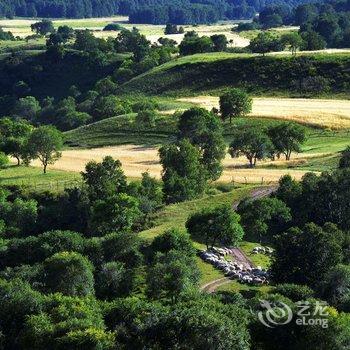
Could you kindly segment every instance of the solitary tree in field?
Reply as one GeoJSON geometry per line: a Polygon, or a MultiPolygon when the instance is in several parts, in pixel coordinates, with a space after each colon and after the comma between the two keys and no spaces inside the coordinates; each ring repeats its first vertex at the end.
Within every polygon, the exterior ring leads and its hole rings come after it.
{"type": "Polygon", "coordinates": [[[235,132],[233,140],[230,145],[229,149],[229,153],[233,158],[243,155],[249,160],[250,167],[255,167],[257,160],[261,160],[265,158],[270,155],[273,149],[273,146],[268,136],[261,130],[257,128],[250,128],[245,130],[238,130],[235,132]]]}
{"type": "Polygon", "coordinates": [[[41,126],[33,131],[30,136],[27,144],[28,152],[33,160],[34,159],[38,158],[43,166],[43,172],[46,173],[47,167],[50,164],[54,164],[61,156],[61,150],[63,146],[63,140],[61,132],[55,128],[51,126],[41,126]]]}
{"type": "Polygon", "coordinates": [[[268,130],[268,134],[274,146],[275,150],[278,154],[285,154],[286,160],[290,160],[292,152],[300,152],[302,143],[304,142],[306,137],[305,133],[305,129],[301,126],[293,123],[282,123],[278,125],[273,127],[268,130]]]}
{"type": "Polygon", "coordinates": [[[221,114],[223,119],[230,118],[230,124],[233,117],[241,117],[251,112],[252,108],[252,99],[245,91],[235,88],[228,91],[220,97],[220,108],[221,114]]]}

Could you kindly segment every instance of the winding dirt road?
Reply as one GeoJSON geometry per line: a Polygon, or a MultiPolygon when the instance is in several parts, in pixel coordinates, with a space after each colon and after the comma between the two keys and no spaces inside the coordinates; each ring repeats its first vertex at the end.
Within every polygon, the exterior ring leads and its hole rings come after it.
{"type": "MultiPolygon", "coordinates": [[[[222,277],[222,278],[209,282],[201,286],[199,290],[209,293],[213,293],[221,286],[230,282],[231,280],[227,277],[222,277]]],[[[268,187],[259,188],[254,190],[250,193],[249,197],[253,199],[257,199],[269,196],[270,195],[277,190],[278,186],[272,186],[268,187]]],[[[246,267],[255,267],[255,265],[244,253],[241,249],[235,248],[232,255],[236,261],[242,264],[246,267]]],[[[238,202],[233,203],[233,209],[237,209],[238,205],[239,205],[240,201],[236,201],[238,202]]]]}

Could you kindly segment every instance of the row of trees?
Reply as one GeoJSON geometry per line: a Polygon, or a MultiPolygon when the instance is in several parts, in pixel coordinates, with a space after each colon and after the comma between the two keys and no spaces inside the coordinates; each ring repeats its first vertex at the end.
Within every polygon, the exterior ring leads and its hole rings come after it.
{"type": "Polygon", "coordinates": [[[310,50],[315,50],[319,47],[349,47],[350,43],[350,38],[349,34],[350,28],[350,9],[348,3],[343,1],[333,1],[326,4],[321,2],[313,4],[301,4],[292,11],[287,6],[270,6],[261,11],[258,18],[252,26],[254,28],[262,28],[264,29],[294,24],[300,26],[300,35],[305,41],[304,45],[310,50]]]}

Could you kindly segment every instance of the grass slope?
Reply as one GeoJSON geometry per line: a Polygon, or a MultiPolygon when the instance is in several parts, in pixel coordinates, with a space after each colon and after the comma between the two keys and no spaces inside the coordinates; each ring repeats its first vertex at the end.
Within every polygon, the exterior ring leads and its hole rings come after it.
{"type": "MultiPolygon", "coordinates": [[[[216,91],[231,86],[240,86],[255,94],[274,95],[291,95],[290,88],[297,76],[294,64],[294,57],[282,55],[272,55],[264,57],[246,54],[216,53],[207,53],[181,57],[158,67],[135,78],[121,86],[121,92],[129,94],[137,92],[151,94],[168,94],[185,95],[216,91]]],[[[348,70],[350,66],[350,54],[325,54],[307,54],[314,65],[317,74],[331,80],[333,93],[342,94],[349,92],[349,77],[341,72],[348,70]]]]}
{"type": "Polygon", "coordinates": [[[48,169],[48,173],[44,174],[41,168],[20,166],[16,166],[12,165],[0,170],[0,185],[16,186],[20,186],[31,191],[44,191],[48,190],[56,192],[64,190],[64,188],[71,187],[80,183],[81,183],[81,177],[79,173],[54,170],[48,169]]]}

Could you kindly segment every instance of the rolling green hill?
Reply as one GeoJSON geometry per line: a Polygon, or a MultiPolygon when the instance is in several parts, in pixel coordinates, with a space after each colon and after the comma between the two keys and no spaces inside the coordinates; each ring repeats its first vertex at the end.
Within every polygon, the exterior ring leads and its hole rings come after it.
{"type": "MultiPolygon", "coordinates": [[[[245,54],[215,53],[209,53],[183,57],[174,60],[136,77],[122,86],[120,91],[127,94],[141,92],[153,95],[162,94],[182,95],[195,94],[202,94],[222,89],[229,86],[236,86],[244,88],[253,94],[276,95],[291,95],[293,90],[295,94],[295,86],[304,73],[300,67],[299,59],[288,55],[270,55],[265,57],[245,54]]],[[[350,92],[350,77],[348,73],[350,69],[350,54],[309,54],[304,56],[309,61],[314,76],[324,77],[329,82],[331,95],[337,94],[342,95],[350,92]]]]}

